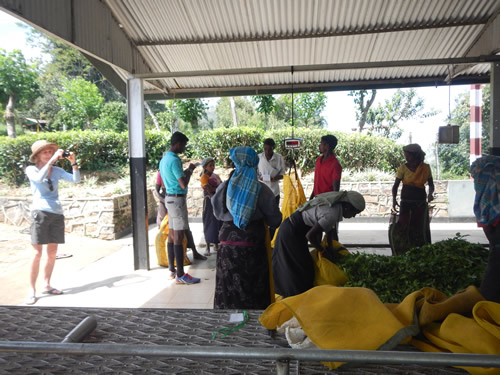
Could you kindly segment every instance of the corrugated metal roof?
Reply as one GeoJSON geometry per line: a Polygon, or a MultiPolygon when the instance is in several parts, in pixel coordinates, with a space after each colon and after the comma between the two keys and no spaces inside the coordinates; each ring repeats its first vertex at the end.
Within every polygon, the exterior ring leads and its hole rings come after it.
{"type": "Polygon", "coordinates": [[[159,97],[188,97],[222,95],[289,92],[293,83],[296,90],[343,90],[353,88],[392,87],[456,83],[485,82],[489,80],[489,62],[497,61],[500,48],[500,35],[494,31],[500,28],[500,2],[496,0],[103,0],[73,1],[73,6],[54,0],[0,0],[1,7],[41,28],[69,41],[92,56],[112,65],[121,80],[133,75],[147,79],[145,89],[148,94],[157,93],[159,97]]]}

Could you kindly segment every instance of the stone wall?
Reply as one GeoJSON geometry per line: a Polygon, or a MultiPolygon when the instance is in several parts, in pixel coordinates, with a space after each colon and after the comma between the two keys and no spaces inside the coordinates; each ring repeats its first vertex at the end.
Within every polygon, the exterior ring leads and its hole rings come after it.
{"type": "MultiPolygon", "coordinates": [[[[66,232],[75,233],[90,237],[110,240],[118,238],[131,231],[131,198],[129,194],[106,198],[68,199],[61,200],[65,212],[66,232]]],[[[358,191],[364,196],[367,206],[360,216],[365,217],[389,217],[392,204],[392,188],[393,182],[342,182],[341,189],[358,191]]],[[[31,198],[19,197],[0,197],[0,222],[18,226],[28,226],[30,222],[29,207],[31,203],[31,198]]],[[[431,204],[434,206],[433,217],[448,217],[448,181],[435,181],[435,201],[431,204]]],[[[201,217],[203,206],[203,193],[201,187],[190,187],[187,202],[190,217],[201,217]]],[[[156,204],[152,191],[148,189],[148,215],[151,223],[156,216],[156,204]]],[[[306,196],[310,196],[312,189],[312,183],[305,181],[303,184],[306,196]]]]}
{"type": "MultiPolygon", "coordinates": [[[[364,196],[366,203],[366,209],[358,216],[373,217],[386,217],[390,216],[392,204],[392,191],[393,181],[386,182],[341,182],[341,190],[352,190],[360,192],[364,196]]],[[[447,195],[448,181],[435,181],[435,199],[432,205],[434,208],[432,213],[433,217],[448,217],[448,200],[447,195]]],[[[187,200],[189,215],[191,217],[201,217],[203,204],[203,195],[201,187],[190,187],[187,200]]],[[[309,197],[313,188],[313,182],[303,181],[303,186],[306,197],[309,197]]],[[[400,185],[399,192],[400,194],[402,185],[400,185]]],[[[283,190],[281,185],[281,192],[283,190]]]]}
{"type": "MultiPolygon", "coordinates": [[[[126,194],[114,197],[76,199],[62,199],[61,202],[64,210],[65,220],[65,228],[66,232],[79,234],[90,237],[102,239],[111,240],[118,238],[131,231],[131,198],[130,194],[126,194]]],[[[0,222],[18,226],[29,226],[30,222],[30,210],[31,198],[19,197],[0,197],[0,222]]],[[[149,190],[147,195],[148,203],[148,215],[151,220],[156,217],[156,204],[151,190],[149,190]]]]}

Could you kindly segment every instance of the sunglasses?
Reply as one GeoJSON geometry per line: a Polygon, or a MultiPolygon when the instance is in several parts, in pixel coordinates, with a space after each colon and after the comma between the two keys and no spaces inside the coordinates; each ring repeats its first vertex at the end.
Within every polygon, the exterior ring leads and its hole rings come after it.
{"type": "Polygon", "coordinates": [[[48,179],[47,180],[49,186],[49,190],[52,191],[54,190],[53,184],[50,178],[48,179]]]}

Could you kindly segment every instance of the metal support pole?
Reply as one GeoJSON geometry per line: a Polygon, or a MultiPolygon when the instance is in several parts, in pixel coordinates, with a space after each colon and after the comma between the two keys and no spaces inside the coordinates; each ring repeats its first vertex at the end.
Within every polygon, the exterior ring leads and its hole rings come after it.
{"type": "Polygon", "coordinates": [[[482,88],[480,84],[475,85],[471,85],[470,90],[470,163],[471,165],[474,161],[482,156],[481,144],[482,134],[482,120],[481,116],[482,98],[482,88]]]}
{"type": "Polygon", "coordinates": [[[96,318],[93,316],[88,316],[83,320],[70,332],[65,337],[62,341],[62,343],[76,343],[80,342],[96,328],[97,324],[96,318]]]}
{"type": "Polygon", "coordinates": [[[277,375],[288,375],[289,373],[289,369],[290,361],[287,359],[276,360],[277,375]]]}
{"type": "Polygon", "coordinates": [[[0,352],[31,353],[50,353],[55,354],[128,356],[194,358],[229,359],[290,361],[295,360],[314,362],[343,362],[363,364],[410,364],[435,366],[486,367],[500,368],[500,355],[448,353],[413,352],[385,351],[339,350],[328,350],[314,349],[302,350],[283,348],[236,348],[232,347],[182,346],[114,344],[53,343],[49,342],[32,342],[2,341],[0,345],[0,352]]]}
{"type": "Polygon", "coordinates": [[[133,239],[134,261],[134,270],[143,269],[150,270],[148,244],[148,224],[147,201],[145,145],[144,113],[143,84],[142,79],[130,78],[127,83],[127,94],[129,134],[130,171],[131,185],[132,209],[132,225],[133,239]]]}
{"type": "Polygon", "coordinates": [[[500,156],[500,62],[492,62],[490,70],[491,70],[490,77],[490,101],[491,105],[490,126],[490,154],[493,155],[500,156]]]}

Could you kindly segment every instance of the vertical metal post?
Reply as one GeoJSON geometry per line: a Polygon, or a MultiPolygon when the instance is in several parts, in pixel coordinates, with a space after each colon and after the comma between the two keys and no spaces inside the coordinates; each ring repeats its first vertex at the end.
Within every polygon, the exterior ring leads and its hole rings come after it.
{"type": "Polygon", "coordinates": [[[493,155],[500,156],[500,62],[491,63],[490,82],[490,91],[491,95],[490,100],[491,105],[490,128],[490,154],[493,155]]]}
{"type": "Polygon", "coordinates": [[[480,158],[482,153],[481,149],[482,131],[482,120],[481,116],[482,96],[481,85],[480,84],[476,85],[471,85],[470,90],[470,164],[472,164],[476,159],[480,158]]]}
{"type": "Polygon", "coordinates": [[[287,359],[284,360],[280,359],[278,360],[276,360],[277,375],[289,375],[289,367],[290,361],[287,359]]]}
{"type": "Polygon", "coordinates": [[[127,93],[129,136],[130,171],[131,185],[132,209],[132,226],[133,240],[134,262],[134,270],[143,269],[149,270],[148,229],[146,170],[145,139],[143,85],[142,79],[134,78],[129,78],[127,82],[127,93]]]}

